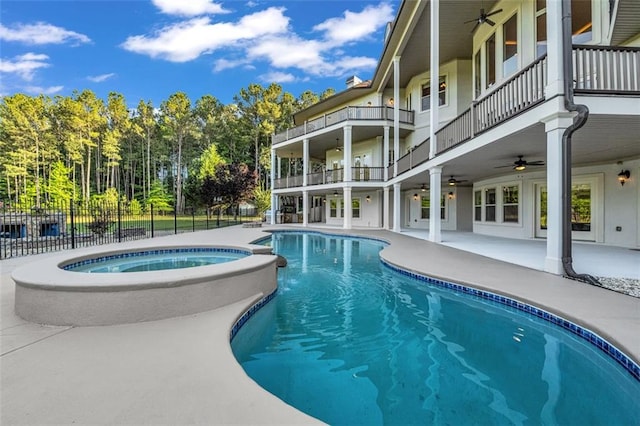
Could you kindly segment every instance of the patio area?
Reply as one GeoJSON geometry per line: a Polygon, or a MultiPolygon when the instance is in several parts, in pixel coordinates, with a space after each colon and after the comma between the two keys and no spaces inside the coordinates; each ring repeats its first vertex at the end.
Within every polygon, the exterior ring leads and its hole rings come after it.
{"type": "MultiPolygon", "coordinates": [[[[604,287],[640,298],[640,251],[632,249],[578,241],[573,243],[572,252],[574,270],[579,274],[588,274],[598,279],[604,287]]],[[[521,240],[482,235],[469,232],[442,231],[442,244],[446,246],[542,271],[544,267],[544,261],[546,253],[546,241],[542,239],[521,240]]],[[[428,231],[403,229],[402,234],[426,240],[428,231]]]]}

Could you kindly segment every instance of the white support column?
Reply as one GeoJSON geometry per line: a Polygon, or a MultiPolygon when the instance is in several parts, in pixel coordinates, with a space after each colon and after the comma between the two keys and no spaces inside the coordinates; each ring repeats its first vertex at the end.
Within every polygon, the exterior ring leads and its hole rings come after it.
{"type": "Polygon", "coordinates": [[[436,154],[437,144],[436,134],[439,124],[439,1],[431,0],[430,5],[431,12],[430,15],[431,22],[430,35],[430,144],[429,159],[434,158],[436,154]]]}
{"type": "Polygon", "coordinates": [[[276,214],[276,209],[275,202],[276,196],[273,192],[275,188],[274,183],[275,185],[276,163],[276,151],[272,147],[271,152],[271,165],[270,176],[271,184],[270,182],[271,194],[271,207],[270,211],[271,213],[270,224],[274,226],[276,218],[275,216],[276,214]]]}
{"type": "Polygon", "coordinates": [[[545,95],[546,99],[550,99],[554,96],[564,93],[563,51],[562,20],[562,0],[547,0],[546,8],[547,42],[547,85],[545,88],[545,95]]]}
{"type": "Polygon", "coordinates": [[[400,56],[396,56],[393,58],[394,74],[394,105],[393,103],[394,111],[394,127],[393,131],[394,147],[394,177],[397,176],[397,162],[400,155],[399,126],[399,112],[400,98],[399,100],[400,92],[399,83],[400,71],[400,56]]]}
{"type": "Polygon", "coordinates": [[[305,188],[308,184],[308,180],[309,160],[309,140],[304,138],[303,143],[303,185],[305,188]]]}
{"type": "Polygon", "coordinates": [[[545,266],[545,271],[559,275],[563,274],[562,255],[562,174],[563,170],[562,153],[562,139],[564,131],[573,123],[573,115],[566,112],[557,114],[544,120],[547,139],[547,157],[546,161],[547,175],[547,230],[545,266]]]}
{"type": "Polygon", "coordinates": [[[352,207],[351,199],[352,197],[352,189],[349,187],[345,187],[343,190],[343,210],[344,214],[343,221],[343,229],[351,229],[352,207]]]}
{"type": "Polygon", "coordinates": [[[383,134],[383,168],[384,166],[383,173],[385,183],[389,178],[388,174],[389,158],[389,126],[384,126],[383,129],[384,133],[383,134]]]}
{"type": "Polygon", "coordinates": [[[396,182],[393,186],[394,188],[393,197],[394,195],[393,212],[393,232],[401,232],[401,184],[396,182]]]}
{"type": "Polygon", "coordinates": [[[352,126],[344,126],[343,130],[344,148],[344,167],[343,171],[344,173],[344,177],[343,181],[348,182],[352,181],[352,126]]]}
{"type": "Polygon", "coordinates": [[[281,165],[281,157],[277,157],[277,169],[276,174],[278,179],[282,178],[281,177],[281,172],[282,168],[281,165]]]}
{"type": "Polygon", "coordinates": [[[441,197],[441,179],[442,167],[438,166],[429,169],[430,177],[430,208],[429,231],[429,241],[440,243],[441,241],[441,207],[440,203],[441,197]]]}
{"type": "Polygon", "coordinates": [[[390,188],[391,187],[387,186],[383,188],[383,213],[382,211],[383,219],[383,228],[389,231],[390,227],[390,221],[389,219],[391,214],[390,205],[390,188]]]}
{"type": "Polygon", "coordinates": [[[279,207],[278,204],[278,195],[272,192],[271,199],[272,212],[271,217],[271,225],[275,225],[277,222],[277,212],[279,207]]]}
{"type": "Polygon", "coordinates": [[[309,194],[306,190],[302,192],[303,202],[303,226],[306,227],[308,226],[309,208],[309,194]]]}

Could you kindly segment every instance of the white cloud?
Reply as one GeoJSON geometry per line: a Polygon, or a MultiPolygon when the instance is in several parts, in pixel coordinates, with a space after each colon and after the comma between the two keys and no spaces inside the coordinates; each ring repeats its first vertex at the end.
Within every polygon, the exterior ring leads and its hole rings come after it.
{"type": "Polygon", "coordinates": [[[160,58],[175,62],[185,62],[195,59],[203,54],[210,53],[218,49],[228,47],[236,43],[286,31],[290,19],[284,16],[284,9],[272,7],[263,11],[245,16],[236,23],[211,23],[210,19],[206,17],[196,18],[165,27],[151,36],[138,35],[129,37],[121,46],[125,49],[136,53],[145,54],[154,58],[160,58]]]}
{"type": "Polygon", "coordinates": [[[319,67],[323,67],[324,62],[321,56],[323,48],[322,44],[317,41],[311,40],[303,40],[294,35],[293,36],[273,37],[263,39],[247,49],[248,57],[254,59],[267,59],[274,66],[278,68],[283,68],[294,67],[311,71],[319,67]]]}
{"type": "Polygon", "coordinates": [[[211,0],[152,0],[153,4],[161,10],[161,12],[166,14],[190,17],[199,16],[210,14],[219,14],[228,13],[228,11],[223,8],[221,4],[212,2],[211,0]]]}
{"type": "MultiPolygon", "coordinates": [[[[216,53],[212,71],[219,72],[235,68],[254,68],[260,61],[277,70],[260,76],[279,82],[300,81],[311,76],[338,77],[355,72],[375,69],[378,59],[361,56],[353,56],[353,43],[368,40],[388,22],[394,18],[392,6],[387,3],[365,6],[360,12],[345,11],[341,16],[329,19],[313,27],[314,38],[303,37],[291,31],[290,18],[285,15],[286,9],[282,7],[270,7],[264,10],[248,14],[235,21],[213,21],[210,17],[202,16],[181,21],[164,27],[154,33],[131,36],[120,46],[129,51],[174,62],[188,62],[206,54],[216,53]],[[305,75],[294,78],[291,69],[301,70],[305,75]]],[[[166,0],[153,0],[156,5],[170,5],[183,4],[166,0]]],[[[254,0],[249,0],[248,7],[258,5],[254,0]]],[[[213,4],[210,0],[199,4],[213,4]]]]}
{"type": "Polygon", "coordinates": [[[354,70],[362,70],[375,68],[377,64],[377,60],[367,57],[351,57],[347,56],[341,58],[337,65],[340,74],[354,70]]]}
{"type": "Polygon", "coordinates": [[[382,3],[376,6],[367,6],[360,13],[355,13],[348,10],[344,12],[343,17],[331,18],[313,27],[313,31],[320,31],[324,32],[324,37],[330,45],[340,46],[350,42],[362,40],[369,37],[382,26],[394,19],[393,10],[389,4],[382,3]]]}
{"type": "Polygon", "coordinates": [[[109,74],[105,74],[94,76],[89,76],[88,75],[87,80],[98,83],[103,82],[115,76],[115,73],[107,73],[109,74]]]}
{"type": "Polygon", "coordinates": [[[219,72],[228,69],[236,68],[236,67],[248,64],[248,59],[231,60],[224,58],[215,61],[214,64],[214,69],[213,67],[214,72],[219,72]]]}
{"type": "Polygon", "coordinates": [[[36,54],[31,52],[23,55],[17,56],[10,60],[0,59],[0,73],[16,74],[26,81],[32,81],[35,71],[39,69],[49,67],[50,63],[45,62],[50,58],[46,55],[42,54],[36,54]]]}
{"type": "Polygon", "coordinates": [[[31,86],[28,86],[24,87],[25,92],[34,94],[38,95],[40,94],[49,95],[53,94],[58,93],[63,90],[64,86],[53,86],[49,87],[31,86]]]}
{"type": "Polygon", "coordinates": [[[90,43],[91,39],[85,35],[46,23],[42,22],[32,24],[18,24],[11,28],[5,26],[0,23],[0,40],[19,42],[31,45],[57,44],[72,43],[76,45],[82,43],[90,43]]]}
{"type": "Polygon", "coordinates": [[[259,78],[263,81],[269,83],[287,83],[296,81],[296,77],[293,74],[276,71],[272,72],[260,75],[259,78]]]}

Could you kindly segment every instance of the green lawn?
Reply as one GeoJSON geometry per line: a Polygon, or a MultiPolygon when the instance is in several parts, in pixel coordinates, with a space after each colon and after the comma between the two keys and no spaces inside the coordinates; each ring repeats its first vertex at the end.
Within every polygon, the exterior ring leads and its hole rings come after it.
{"type": "MultiPolygon", "coordinates": [[[[233,216],[215,216],[209,218],[204,214],[200,215],[181,215],[176,218],[172,215],[154,215],[153,222],[153,228],[154,232],[185,232],[211,229],[228,226],[251,221],[259,220],[259,217],[254,217],[238,216],[235,220],[233,216]]],[[[151,215],[128,215],[121,218],[120,224],[121,228],[143,228],[151,232],[151,215]]],[[[75,216],[74,221],[76,232],[83,234],[92,232],[90,226],[93,220],[90,216],[75,216]]],[[[111,220],[107,227],[109,233],[117,230],[118,224],[117,220],[111,220]]],[[[67,224],[68,228],[72,227],[69,218],[67,224]]]]}

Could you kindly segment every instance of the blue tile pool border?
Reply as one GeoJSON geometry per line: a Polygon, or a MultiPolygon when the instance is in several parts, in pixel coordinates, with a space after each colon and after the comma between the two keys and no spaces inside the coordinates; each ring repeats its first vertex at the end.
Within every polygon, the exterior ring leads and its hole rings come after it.
{"type": "Polygon", "coordinates": [[[238,318],[232,327],[230,331],[230,341],[232,341],[238,332],[247,321],[258,311],[275,297],[277,292],[277,287],[273,292],[268,295],[263,297],[259,301],[254,304],[238,318]]]}
{"type": "Polygon", "coordinates": [[[123,252],[105,256],[93,257],[76,262],[67,264],[61,266],[62,269],[70,271],[78,267],[91,264],[115,259],[146,256],[164,254],[189,253],[226,253],[243,254],[248,256],[252,254],[252,252],[248,250],[225,248],[203,247],[182,247],[180,248],[174,248],[152,249],[143,251],[129,252],[123,252]]]}
{"type": "MultiPolygon", "coordinates": [[[[556,325],[568,331],[595,346],[601,351],[612,358],[633,376],[636,380],[640,381],[640,366],[633,360],[608,341],[592,331],[547,311],[502,295],[442,280],[423,274],[401,268],[381,258],[382,265],[400,274],[446,289],[488,300],[507,306],[537,317],[556,325]]],[[[246,321],[262,307],[275,297],[277,290],[256,303],[238,319],[231,331],[231,340],[246,321]]],[[[316,234],[351,239],[370,240],[388,245],[387,241],[380,239],[315,231],[281,230],[273,230],[272,234],[281,233],[316,234]]],[[[272,236],[268,236],[255,241],[254,244],[269,240],[272,236]]]]}
{"type": "Polygon", "coordinates": [[[392,264],[381,258],[381,262],[390,269],[402,275],[446,289],[492,301],[518,310],[537,317],[554,324],[568,331],[595,346],[604,353],[612,358],[633,376],[636,380],[640,381],[640,366],[616,347],[600,336],[592,331],[554,314],[544,310],[502,295],[434,278],[429,276],[404,269],[392,264]]]}

